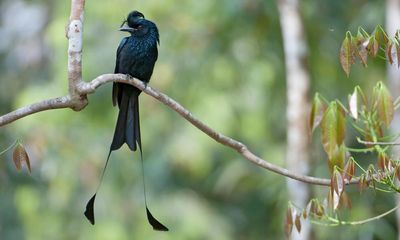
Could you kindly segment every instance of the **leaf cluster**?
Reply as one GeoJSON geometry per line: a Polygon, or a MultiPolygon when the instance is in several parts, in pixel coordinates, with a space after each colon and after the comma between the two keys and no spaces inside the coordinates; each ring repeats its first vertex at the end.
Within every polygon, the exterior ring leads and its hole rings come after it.
{"type": "Polygon", "coordinates": [[[348,76],[349,76],[351,70],[351,66],[358,60],[362,63],[363,66],[367,67],[367,63],[368,57],[377,57],[380,53],[382,58],[386,59],[390,64],[394,64],[400,67],[400,33],[399,29],[395,34],[394,37],[389,38],[388,36],[381,26],[377,26],[374,31],[370,35],[364,29],[360,27],[357,32],[356,36],[353,36],[350,31],[347,32],[341,46],[340,51],[339,57],[341,66],[348,76]]]}

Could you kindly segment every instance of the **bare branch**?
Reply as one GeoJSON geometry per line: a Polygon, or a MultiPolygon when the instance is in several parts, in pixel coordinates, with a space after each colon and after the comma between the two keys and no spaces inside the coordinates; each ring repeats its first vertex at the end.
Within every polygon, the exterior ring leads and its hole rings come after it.
{"type": "MultiPolygon", "coordinates": [[[[77,86],[77,94],[82,96],[87,94],[94,93],[97,88],[109,82],[119,82],[133,85],[149,95],[155,98],[175,111],[200,130],[216,141],[237,151],[246,159],[256,165],[276,173],[299,181],[311,184],[329,186],[330,184],[330,179],[318,178],[309,176],[301,175],[289,170],[271,163],[261,158],[250,151],[247,146],[240,142],[224,135],[216,131],[192,115],[190,111],[185,108],[180,104],[168,96],[149,86],[146,86],[141,80],[122,74],[103,74],[94,79],[90,82],[86,83],[82,82],[77,86]]],[[[59,108],[70,108],[74,109],[77,101],[67,96],[43,101],[24,107],[0,117],[0,126],[3,126],[16,120],[34,113],[41,111],[59,108]]],[[[346,184],[353,184],[358,182],[358,179],[354,179],[350,182],[346,182],[346,184]]],[[[81,99],[81,101],[85,101],[85,99],[81,99]]]]}
{"type": "Polygon", "coordinates": [[[59,97],[51,99],[45,100],[26,106],[20,108],[16,110],[6,114],[2,116],[0,116],[0,127],[8,124],[14,121],[32,114],[43,111],[53,109],[67,108],[71,106],[71,99],[67,96],[63,96],[65,97],[59,97]]]}

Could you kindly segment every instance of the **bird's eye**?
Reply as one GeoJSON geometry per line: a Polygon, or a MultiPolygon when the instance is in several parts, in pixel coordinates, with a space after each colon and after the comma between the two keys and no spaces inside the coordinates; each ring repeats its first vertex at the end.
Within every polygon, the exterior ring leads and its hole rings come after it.
{"type": "Polygon", "coordinates": [[[143,25],[139,24],[139,26],[138,24],[136,28],[138,29],[142,29],[143,25]]]}

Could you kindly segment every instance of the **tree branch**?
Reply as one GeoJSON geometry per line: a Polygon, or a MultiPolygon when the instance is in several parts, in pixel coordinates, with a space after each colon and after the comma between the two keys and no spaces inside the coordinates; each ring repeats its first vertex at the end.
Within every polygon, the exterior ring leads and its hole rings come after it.
{"type": "Polygon", "coordinates": [[[0,127],[8,124],[19,119],[35,113],[47,110],[54,109],[67,108],[71,106],[71,100],[68,95],[63,97],[59,97],[51,99],[45,100],[26,106],[20,108],[4,115],[0,117],[0,127]]]}
{"type": "MultiPolygon", "coordinates": [[[[282,167],[273,164],[261,158],[250,151],[247,146],[240,142],[224,135],[216,131],[192,115],[190,111],[185,108],[180,104],[168,96],[149,86],[146,86],[141,80],[122,74],[102,74],[88,83],[82,82],[76,88],[78,95],[85,96],[88,94],[94,93],[97,88],[109,82],[117,82],[131,84],[169,107],[178,113],[193,125],[216,141],[237,151],[246,159],[252,163],[258,166],[284,176],[303,182],[311,184],[330,186],[330,179],[319,178],[297,174],[282,167]]],[[[67,96],[63,97],[47,100],[23,107],[17,110],[0,117],[0,126],[3,126],[21,118],[37,112],[42,111],[59,108],[73,108],[77,102],[67,96]]],[[[353,180],[347,184],[357,183],[357,180],[353,180]]]]}

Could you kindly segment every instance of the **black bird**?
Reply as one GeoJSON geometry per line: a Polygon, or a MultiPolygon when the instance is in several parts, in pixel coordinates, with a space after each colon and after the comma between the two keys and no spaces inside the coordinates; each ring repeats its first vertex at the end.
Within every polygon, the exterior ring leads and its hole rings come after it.
{"type": "MultiPolygon", "coordinates": [[[[157,27],[153,22],[146,19],[143,14],[137,11],[131,11],[119,30],[130,33],[130,36],[122,39],[118,47],[116,57],[115,73],[127,74],[140,80],[147,84],[150,80],[155,63],[158,57],[158,53],[159,35],[157,27]]],[[[101,179],[103,178],[105,168],[106,168],[111,152],[119,149],[125,142],[132,151],[136,151],[138,145],[142,159],[142,149],[140,133],[139,114],[139,96],[142,91],[131,85],[122,83],[114,83],[112,95],[113,105],[118,105],[119,112],[114,134],[109,153],[103,172],[101,179]]],[[[155,230],[168,231],[166,227],[153,217],[147,206],[146,195],[145,197],[146,211],[149,222],[155,230]]],[[[89,201],[86,207],[85,215],[92,224],[94,224],[94,211],[93,213],[94,202],[97,192],[89,201]]]]}

